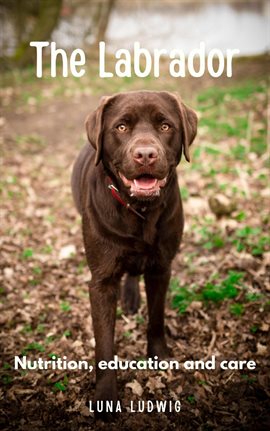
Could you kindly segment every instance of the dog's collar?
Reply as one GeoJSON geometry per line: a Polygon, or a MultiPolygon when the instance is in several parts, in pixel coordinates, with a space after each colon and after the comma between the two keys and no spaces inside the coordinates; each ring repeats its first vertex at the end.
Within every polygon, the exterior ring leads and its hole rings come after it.
{"type": "Polygon", "coordinates": [[[110,177],[106,177],[108,185],[107,186],[108,188],[111,192],[112,197],[117,200],[120,204],[135,214],[143,220],[145,220],[145,217],[132,207],[129,203],[124,201],[121,197],[119,191],[115,186],[113,183],[112,179],[110,177]]]}

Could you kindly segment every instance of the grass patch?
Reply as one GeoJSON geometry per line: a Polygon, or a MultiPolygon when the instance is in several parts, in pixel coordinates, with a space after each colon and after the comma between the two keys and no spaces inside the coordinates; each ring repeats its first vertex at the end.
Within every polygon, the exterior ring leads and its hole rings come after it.
{"type": "Polygon", "coordinates": [[[249,81],[243,85],[227,88],[217,87],[217,86],[206,89],[197,96],[197,100],[199,104],[208,103],[205,105],[209,109],[218,104],[222,104],[225,100],[235,99],[240,101],[244,101],[252,96],[256,93],[264,93],[265,89],[264,85],[255,82],[249,81]]]}
{"type": "Polygon", "coordinates": [[[72,311],[71,310],[71,306],[69,302],[68,301],[64,301],[60,303],[60,307],[61,311],[66,312],[72,311]]]}
{"type": "Polygon", "coordinates": [[[26,250],[25,248],[21,254],[21,258],[26,260],[32,258],[34,254],[33,249],[31,248],[26,248],[26,250]]]}
{"type": "Polygon", "coordinates": [[[204,300],[209,301],[217,302],[222,301],[226,299],[230,299],[235,298],[238,294],[238,289],[241,284],[244,274],[233,271],[230,271],[227,277],[219,283],[208,282],[203,288],[201,293],[204,300]]]}
{"type": "Polygon", "coordinates": [[[248,225],[240,229],[237,229],[235,233],[235,238],[232,242],[238,252],[244,251],[253,255],[254,256],[262,256],[264,252],[268,251],[270,246],[270,236],[265,234],[264,233],[261,228],[257,227],[252,227],[248,225]]]}
{"type": "MultiPolygon", "coordinates": [[[[220,303],[223,301],[236,298],[240,292],[240,290],[244,288],[243,282],[244,272],[229,271],[227,277],[220,281],[214,281],[213,277],[200,289],[196,286],[180,286],[180,281],[176,278],[171,279],[170,290],[172,298],[172,307],[176,309],[180,313],[186,312],[188,306],[194,301],[198,301],[202,302],[206,305],[209,303],[220,303]]],[[[235,315],[237,312],[237,307],[234,307],[231,312],[235,315]]]]}
{"type": "MultiPolygon", "coordinates": [[[[199,243],[204,249],[209,250],[217,249],[222,248],[225,246],[226,242],[221,231],[214,231],[211,225],[206,225],[208,226],[203,226],[198,229],[197,231],[200,236],[199,243]]],[[[208,224],[213,223],[211,219],[208,224]]]]}
{"type": "Polygon", "coordinates": [[[69,382],[67,376],[65,375],[63,379],[59,381],[54,383],[53,386],[53,392],[63,392],[67,390],[68,384],[69,382]]]}
{"type": "Polygon", "coordinates": [[[27,354],[27,352],[32,351],[40,352],[44,352],[45,350],[44,346],[43,346],[39,343],[33,342],[29,344],[22,350],[21,354],[23,355],[23,356],[27,354]]]}
{"type": "Polygon", "coordinates": [[[230,305],[229,309],[230,309],[231,314],[236,315],[234,316],[238,316],[240,317],[244,312],[244,305],[240,303],[237,303],[230,305]]]}

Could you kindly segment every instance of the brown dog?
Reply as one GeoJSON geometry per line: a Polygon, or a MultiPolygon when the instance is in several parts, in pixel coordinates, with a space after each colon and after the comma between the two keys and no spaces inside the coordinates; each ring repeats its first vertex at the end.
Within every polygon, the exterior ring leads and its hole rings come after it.
{"type": "MultiPolygon", "coordinates": [[[[102,99],[98,108],[87,118],[86,125],[89,142],[82,150],[75,164],[72,179],[72,188],[76,206],[82,216],[83,234],[85,248],[88,264],[92,274],[90,285],[90,296],[93,324],[96,343],[96,363],[113,359],[114,330],[118,287],[123,274],[128,274],[121,294],[122,304],[125,312],[136,312],[139,305],[138,276],[143,273],[147,297],[149,318],[147,335],[148,341],[148,355],[162,358],[169,354],[164,335],[164,311],[165,297],[170,277],[170,266],[179,246],[183,229],[183,213],[176,172],[176,167],[180,161],[182,151],[189,162],[189,146],[195,138],[197,127],[197,118],[195,113],[181,102],[175,95],[165,92],[140,91],[113,95],[102,99]]],[[[117,400],[116,373],[111,370],[101,371],[97,366],[95,400],[117,400]]]]}

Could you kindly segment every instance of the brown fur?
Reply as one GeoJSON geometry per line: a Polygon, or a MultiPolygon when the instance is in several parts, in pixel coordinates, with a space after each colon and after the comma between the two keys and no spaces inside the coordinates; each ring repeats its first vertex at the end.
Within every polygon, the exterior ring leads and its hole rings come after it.
{"type": "MultiPolygon", "coordinates": [[[[176,172],[176,167],[180,160],[182,151],[189,162],[189,146],[195,138],[197,127],[197,118],[195,113],[181,102],[175,95],[165,92],[152,92],[144,91],[118,94],[102,99],[96,111],[89,115],[86,125],[89,142],[82,150],[75,164],[72,179],[72,186],[75,203],[82,216],[83,234],[86,256],[92,276],[90,284],[90,297],[96,345],[96,362],[112,360],[114,352],[113,348],[117,293],[121,278],[124,274],[128,274],[121,294],[122,306],[126,312],[136,312],[139,304],[138,276],[143,273],[147,297],[149,318],[147,334],[149,356],[166,357],[168,351],[164,335],[164,311],[165,297],[170,277],[170,264],[179,247],[183,229],[183,213],[176,172]],[[160,180],[166,176],[167,180],[159,195],[143,197],[130,196],[130,192],[119,176],[120,171],[130,180],[142,174],[150,174],[160,180]],[[112,179],[113,183],[119,190],[121,198],[130,204],[146,218],[143,220],[120,204],[112,195],[108,187],[108,178],[112,179]],[[117,129],[118,122],[126,124],[128,131],[121,132],[117,129]],[[162,131],[160,125],[165,122],[170,124],[169,131],[162,131]],[[146,157],[139,154],[146,149],[146,157]]],[[[100,371],[97,366],[95,400],[117,400],[116,375],[115,371],[100,371]]]]}

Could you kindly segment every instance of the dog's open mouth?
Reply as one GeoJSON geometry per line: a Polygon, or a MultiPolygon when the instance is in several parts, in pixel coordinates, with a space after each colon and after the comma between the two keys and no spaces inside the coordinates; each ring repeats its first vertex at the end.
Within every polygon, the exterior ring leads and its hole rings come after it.
{"type": "Polygon", "coordinates": [[[159,196],[160,192],[160,188],[164,187],[166,183],[167,178],[166,177],[160,180],[151,175],[145,174],[141,175],[136,178],[132,180],[127,179],[123,174],[119,172],[120,177],[126,187],[130,188],[130,195],[137,197],[150,197],[159,196]]]}

